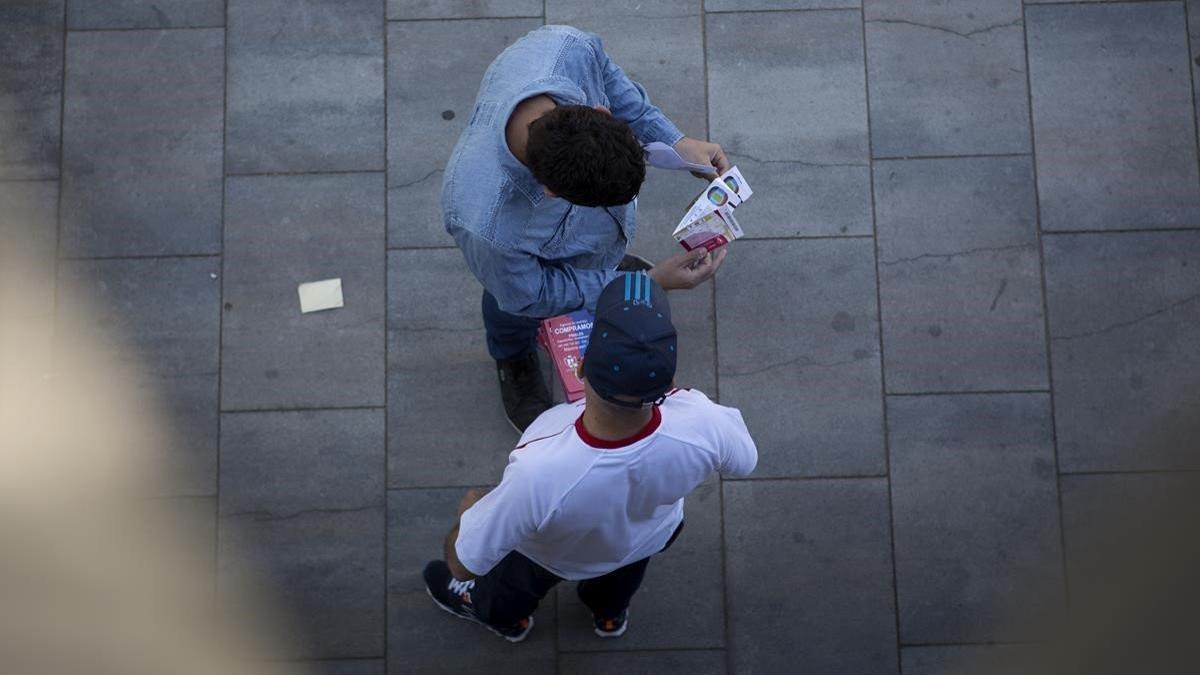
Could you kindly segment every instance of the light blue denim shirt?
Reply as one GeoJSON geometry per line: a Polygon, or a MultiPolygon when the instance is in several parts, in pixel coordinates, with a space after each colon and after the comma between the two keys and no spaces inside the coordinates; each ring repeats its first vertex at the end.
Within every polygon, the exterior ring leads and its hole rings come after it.
{"type": "Polygon", "coordinates": [[[641,142],[660,141],[673,145],[684,135],[650,102],[644,89],[608,58],[597,35],[564,26],[546,26],[530,32],[503,51],[485,72],[469,125],[460,138],[445,171],[441,200],[445,226],[461,249],[471,270],[506,313],[542,318],[554,316],[585,307],[592,310],[603,287],[616,276],[615,270],[635,232],[636,201],[617,207],[580,207],[560,198],[547,197],[528,169],[513,156],[506,142],[506,124],[519,101],[544,93],[560,104],[605,105],[616,118],[628,123],[641,142]]]}

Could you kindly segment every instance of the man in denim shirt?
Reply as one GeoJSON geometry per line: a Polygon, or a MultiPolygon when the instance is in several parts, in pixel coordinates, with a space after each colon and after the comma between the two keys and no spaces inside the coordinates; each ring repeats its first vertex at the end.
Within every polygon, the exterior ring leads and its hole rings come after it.
{"type": "MultiPolygon", "coordinates": [[[[648,98],[644,89],[607,58],[598,36],[565,26],[547,26],[531,32],[506,49],[486,71],[468,128],[463,133],[445,170],[442,196],[444,223],[484,288],[482,305],[489,352],[496,362],[507,418],[521,432],[552,403],[539,369],[535,341],[539,320],[583,308],[592,309],[601,290],[623,269],[651,266],[624,253],[635,234],[636,195],[646,174],[642,143],[659,141],[672,145],[685,159],[723,171],[730,166],[719,145],[685,137],[648,98]]],[[[725,256],[724,249],[710,255],[701,250],[671,256],[648,271],[665,290],[691,288],[711,278],[725,256]]]]}

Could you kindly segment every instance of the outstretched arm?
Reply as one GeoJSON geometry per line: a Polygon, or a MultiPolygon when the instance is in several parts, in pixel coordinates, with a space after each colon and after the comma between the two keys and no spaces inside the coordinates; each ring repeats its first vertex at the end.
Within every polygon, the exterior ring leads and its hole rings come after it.
{"type": "MultiPolygon", "coordinates": [[[[629,78],[623,70],[608,57],[598,35],[589,34],[589,40],[603,71],[605,92],[609,100],[609,108],[615,118],[628,123],[641,142],[660,141],[673,146],[684,159],[695,163],[708,164],[715,168],[713,173],[722,173],[731,167],[720,145],[702,140],[685,137],[657,106],[652,104],[644,88],[638,83],[629,78]]],[[[695,174],[699,177],[711,179],[712,175],[695,174]]]]}
{"type": "Polygon", "coordinates": [[[604,50],[601,38],[597,35],[588,32],[588,41],[601,67],[604,79],[605,92],[609,100],[609,108],[615,118],[630,125],[638,139],[643,142],[659,141],[673,146],[684,136],[659,108],[652,104],[644,88],[639,84],[630,79],[622,69],[610,59],[604,50]]]}
{"type": "Polygon", "coordinates": [[[460,228],[456,233],[456,238],[470,268],[482,284],[496,299],[501,309],[507,313],[536,318],[553,317],[585,307],[589,308],[593,306],[601,291],[616,275],[615,270],[595,269],[580,269],[563,263],[549,263],[525,251],[504,248],[484,240],[460,228]]]}

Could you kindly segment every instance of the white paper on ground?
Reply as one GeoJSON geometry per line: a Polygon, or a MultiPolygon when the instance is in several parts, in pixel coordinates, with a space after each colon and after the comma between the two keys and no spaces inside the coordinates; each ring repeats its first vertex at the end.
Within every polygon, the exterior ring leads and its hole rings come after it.
{"type": "Polygon", "coordinates": [[[684,160],[674,148],[662,142],[655,141],[644,145],[647,163],[657,168],[672,170],[685,170],[709,174],[716,173],[712,165],[694,163],[684,160]]]}
{"type": "Polygon", "coordinates": [[[307,313],[344,307],[341,278],[323,280],[299,284],[298,289],[302,313],[307,313]]]}

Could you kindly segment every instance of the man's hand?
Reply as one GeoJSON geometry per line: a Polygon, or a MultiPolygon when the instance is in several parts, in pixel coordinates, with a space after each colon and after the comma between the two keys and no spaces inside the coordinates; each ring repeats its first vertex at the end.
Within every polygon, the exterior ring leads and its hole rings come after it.
{"type": "Polygon", "coordinates": [[[675,144],[674,148],[684,160],[699,164],[709,164],[716,170],[709,174],[704,174],[696,172],[691,172],[696,176],[705,180],[711,180],[718,174],[723,173],[728,170],[731,166],[720,145],[688,137],[684,137],[675,144]]]}
{"type": "Polygon", "coordinates": [[[727,248],[723,246],[710,253],[701,248],[670,257],[658,263],[646,274],[666,290],[693,288],[713,277],[727,254],[727,248]]]}

